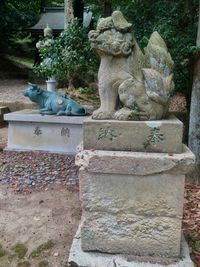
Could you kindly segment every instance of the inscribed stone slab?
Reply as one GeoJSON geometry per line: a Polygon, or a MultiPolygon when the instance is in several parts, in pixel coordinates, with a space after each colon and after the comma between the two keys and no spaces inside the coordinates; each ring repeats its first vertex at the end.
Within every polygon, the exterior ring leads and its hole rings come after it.
{"type": "Polygon", "coordinates": [[[176,118],[172,116],[168,119],[164,120],[150,121],[127,121],[105,120],[94,120],[89,118],[84,121],[83,130],[83,144],[85,150],[93,149],[97,150],[120,151],[132,151],[141,152],[145,151],[150,152],[157,152],[178,153],[182,153],[182,140],[183,124],[176,118]]]}

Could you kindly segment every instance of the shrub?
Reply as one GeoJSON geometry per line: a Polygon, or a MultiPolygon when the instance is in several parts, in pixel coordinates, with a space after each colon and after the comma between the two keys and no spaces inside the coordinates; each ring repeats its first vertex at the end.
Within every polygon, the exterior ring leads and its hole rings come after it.
{"type": "Polygon", "coordinates": [[[77,19],[73,19],[70,23],[67,29],[60,34],[60,36],[54,39],[44,37],[40,42],[38,47],[40,55],[42,59],[41,63],[35,66],[35,72],[41,76],[46,77],[54,76],[58,81],[67,82],[69,86],[73,87],[74,83],[78,80],[89,81],[94,74],[97,70],[97,60],[90,48],[86,30],[80,26],[77,19]]]}

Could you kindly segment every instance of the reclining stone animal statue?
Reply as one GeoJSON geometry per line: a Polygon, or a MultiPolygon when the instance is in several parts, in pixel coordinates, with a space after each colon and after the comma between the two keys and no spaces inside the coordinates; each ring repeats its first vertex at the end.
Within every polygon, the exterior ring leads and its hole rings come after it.
{"type": "Polygon", "coordinates": [[[32,84],[29,84],[29,87],[24,90],[23,91],[24,96],[29,97],[30,100],[37,103],[39,106],[39,110],[42,115],[55,115],[60,116],[64,115],[69,116],[82,116],[87,115],[87,113],[86,108],[82,106],[76,102],[65,95],[59,94],[55,92],[50,92],[40,88],[36,85],[32,84]]]}
{"type": "Polygon", "coordinates": [[[100,20],[97,25],[97,29],[89,32],[89,39],[92,49],[100,56],[101,60],[98,76],[99,84],[99,92],[101,104],[100,108],[93,113],[92,118],[97,119],[137,120],[154,120],[164,118],[167,114],[169,106],[169,102],[171,94],[174,88],[173,76],[172,72],[174,64],[173,60],[168,52],[166,44],[159,34],[155,31],[151,36],[149,42],[143,53],[137,43],[132,32],[132,24],[128,23],[120,11],[114,11],[112,16],[100,20]]]}

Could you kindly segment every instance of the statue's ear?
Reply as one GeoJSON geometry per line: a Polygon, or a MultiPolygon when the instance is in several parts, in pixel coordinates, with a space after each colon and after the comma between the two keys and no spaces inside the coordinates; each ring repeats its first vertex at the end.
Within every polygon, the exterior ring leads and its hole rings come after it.
{"type": "Polygon", "coordinates": [[[132,24],[127,22],[127,21],[124,17],[121,11],[115,11],[112,13],[112,17],[113,23],[116,29],[122,32],[129,32],[131,30],[132,24]]]}

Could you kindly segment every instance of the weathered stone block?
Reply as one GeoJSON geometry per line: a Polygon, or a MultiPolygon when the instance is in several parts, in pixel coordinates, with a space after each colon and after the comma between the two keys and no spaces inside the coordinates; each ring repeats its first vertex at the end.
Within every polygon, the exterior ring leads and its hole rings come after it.
{"type": "Polygon", "coordinates": [[[128,152],[120,151],[87,150],[83,150],[79,146],[79,152],[76,157],[76,162],[78,166],[82,166],[90,172],[95,173],[111,173],[116,174],[137,175],[141,176],[162,173],[185,174],[191,170],[194,166],[195,158],[194,154],[186,147],[188,146],[183,145],[183,153],[180,154],[158,153],[128,152]]]}
{"type": "Polygon", "coordinates": [[[178,257],[180,253],[181,225],[183,201],[184,176],[168,175],[157,175],[144,177],[125,175],[121,175],[85,173],[80,180],[81,186],[81,195],[83,214],[83,224],[81,233],[82,247],[84,251],[99,251],[109,253],[115,253],[158,256],[163,257],[178,257]]]}
{"type": "Polygon", "coordinates": [[[84,149],[88,150],[91,149],[99,150],[116,151],[137,151],[141,152],[145,151],[149,152],[174,153],[182,153],[182,140],[183,124],[175,117],[171,116],[170,118],[165,120],[149,121],[127,121],[105,120],[94,120],[89,118],[84,121],[83,130],[83,139],[84,149]]]}
{"type": "Polygon", "coordinates": [[[9,122],[8,136],[8,140],[7,149],[12,150],[36,150],[54,152],[58,152],[70,154],[75,154],[77,145],[82,141],[82,127],[84,116],[74,116],[70,117],[66,116],[46,115],[42,116],[37,110],[23,110],[4,115],[4,119],[9,122]]]}
{"type": "Polygon", "coordinates": [[[80,194],[83,212],[81,234],[82,249],[85,251],[98,251],[108,253],[118,253],[147,256],[164,257],[180,257],[181,229],[181,225],[183,206],[184,183],[186,166],[191,167],[194,162],[194,155],[186,148],[184,153],[169,156],[168,154],[128,152],[92,151],[83,151],[78,154],[76,161],[80,168],[80,194]],[[144,165],[141,163],[143,158],[144,165]]]}

